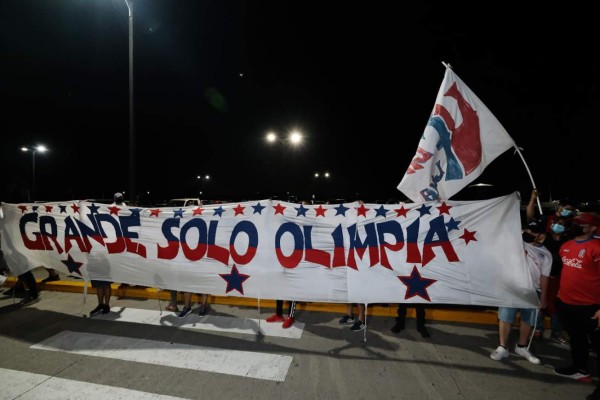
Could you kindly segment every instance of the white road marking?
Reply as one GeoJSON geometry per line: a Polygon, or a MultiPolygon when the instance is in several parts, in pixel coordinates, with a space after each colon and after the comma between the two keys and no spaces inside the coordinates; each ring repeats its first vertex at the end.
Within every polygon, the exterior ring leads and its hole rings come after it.
{"type": "Polygon", "coordinates": [[[293,358],[288,356],[255,352],[209,348],[184,344],[82,332],[64,331],[30,347],[36,349],[59,351],[85,355],[138,362],[187,369],[241,376],[259,379],[278,381],[284,381],[293,358]]]}
{"type": "Polygon", "coordinates": [[[184,318],[178,318],[175,313],[164,311],[162,313],[158,310],[137,309],[126,307],[112,307],[110,313],[98,315],[92,318],[97,319],[124,322],[140,323],[159,326],[171,326],[199,330],[225,332],[256,335],[258,331],[265,336],[274,336],[300,340],[305,324],[297,321],[289,329],[282,329],[282,323],[269,323],[264,320],[260,320],[260,326],[258,319],[229,317],[210,315],[200,317],[193,312],[184,318]]]}
{"type": "Polygon", "coordinates": [[[180,399],[182,398],[144,392],[122,388],[78,381],[32,373],[0,368],[0,381],[3,382],[0,386],[0,399],[10,399],[35,400],[39,399],[52,400],[62,400],[66,398],[73,399],[83,399],[87,400],[96,398],[137,400],[142,399],[170,400],[180,399]]]}

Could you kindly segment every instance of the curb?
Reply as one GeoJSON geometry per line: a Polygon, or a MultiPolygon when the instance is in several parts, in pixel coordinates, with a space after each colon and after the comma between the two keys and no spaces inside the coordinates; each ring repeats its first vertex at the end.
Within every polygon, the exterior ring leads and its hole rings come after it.
{"type": "MultiPolygon", "coordinates": [[[[434,304],[426,308],[426,320],[465,323],[498,325],[497,308],[491,307],[434,304]]],[[[171,299],[169,290],[159,290],[154,288],[139,286],[132,286],[120,287],[120,284],[112,284],[112,296],[119,297],[154,299],[167,302],[171,299]]],[[[260,302],[255,298],[228,296],[219,296],[209,295],[209,303],[245,307],[274,309],[277,301],[268,299],[261,299],[260,302]]],[[[296,302],[296,311],[311,311],[337,313],[341,316],[346,314],[346,303],[339,303],[296,302]]],[[[41,290],[66,292],[83,294],[84,281],[70,281],[60,280],[42,284],[40,279],[36,279],[41,290]]],[[[396,317],[396,304],[377,304],[368,306],[367,316],[373,316],[396,317]]],[[[10,287],[14,286],[16,278],[10,277],[5,281],[5,286],[10,287]]],[[[414,308],[408,307],[407,318],[416,318],[414,308]]],[[[95,294],[96,290],[89,283],[87,294],[95,294]]],[[[183,295],[178,294],[178,301],[183,303],[183,295]]],[[[192,301],[198,302],[199,298],[194,297],[198,295],[192,295],[192,301]]]]}

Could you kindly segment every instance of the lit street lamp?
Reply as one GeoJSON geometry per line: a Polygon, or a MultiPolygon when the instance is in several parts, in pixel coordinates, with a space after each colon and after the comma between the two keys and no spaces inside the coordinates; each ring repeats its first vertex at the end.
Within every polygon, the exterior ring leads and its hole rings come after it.
{"type": "Polygon", "coordinates": [[[28,201],[34,201],[35,197],[35,156],[37,152],[38,152],[42,153],[47,151],[48,150],[45,146],[41,145],[37,145],[37,146],[29,148],[30,147],[23,147],[20,149],[24,152],[31,152],[32,154],[32,184],[30,193],[28,197],[28,201]]]}
{"type": "Polygon", "coordinates": [[[279,141],[282,143],[289,143],[294,146],[298,145],[303,141],[303,136],[300,132],[296,131],[292,131],[286,138],[280,138],[276,133],[272,132],[267,133],[266,138],[267,142],[272,143],[279,141]]]}
{"type": "Polygon", "coordinates": [[[199,193],[201,197],[203,193],[203,188],[204,182],[210,180],[210,175],[206,174],[208,175],[199,175],[198,174],[197,179],[200,183],[200,189],[199,193]]]}

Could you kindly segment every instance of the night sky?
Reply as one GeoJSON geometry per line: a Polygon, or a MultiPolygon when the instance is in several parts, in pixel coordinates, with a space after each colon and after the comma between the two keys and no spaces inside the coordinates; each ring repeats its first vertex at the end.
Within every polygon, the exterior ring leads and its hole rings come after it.
{"type": "MultiPolygon", "coordinates": [[[[598,106],[597,20],[591,6],[566,3],[553,10],[545,3],[525,10],[525,2],[489,4],[482,10],[448,2],[360,2],[148,0],[134,0],[134,63],[136,154],[136,187],[141,203],[176,197],[203,197],[234,201],[291,195],[304,198],[380,201],[406,199],[396,188],[416,151],[445,72],[441,61],[450,62],[455,72],[487,106],[521,148],[543,201],[568,197],[583,201],[598,198],[596,128],[590,126],[598,106]],[[299,149],[282,143],[269,147],[263,137],[271,129],[283,135],[296,127],[306,138],[299,149]],[[314,179],[315,172],[330,172],[330,179],[314,179]],[[199,182],[198,174],[210,174],[210,181],[199,182]]],[[[42,143],[51,149],[48,153],[36,154],[36,199],[49,201],[111,197],[115,191],[129,191],[129,70],[127,9],[124,0],[1,0],[0,9],[2,143],[0,147],[0,202],[26,202],[32,181],[32,156],[19,148],[42,143]]],[[[527,201],[533,185],[520,158],[510,150],[495,160],[475,183],[494,184],[484,196],[502,195],[518,189],[527,201]]],[[[467,188],[453,198],[474,199],[483,194],[467,188]]]]}

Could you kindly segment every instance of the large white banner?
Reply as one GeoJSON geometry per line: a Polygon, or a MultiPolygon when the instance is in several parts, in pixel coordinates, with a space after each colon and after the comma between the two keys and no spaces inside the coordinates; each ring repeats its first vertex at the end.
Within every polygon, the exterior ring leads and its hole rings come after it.
{"type": "Polygon", "coordinates": [[[483,201],[458,201],[388,204],[358,204],[304,205],[267,200],[184,208],[140,208],[75,201],[39,204],[2,204],[1,243],[5,258],[13,273],[17,275],[39,266],[51,267],[86,279],[96,279],[213,295],[339,303],[429,303],[521,307],[537,307],[538,302],[526,264],[521,236],[518,193],[483,201]]]}

